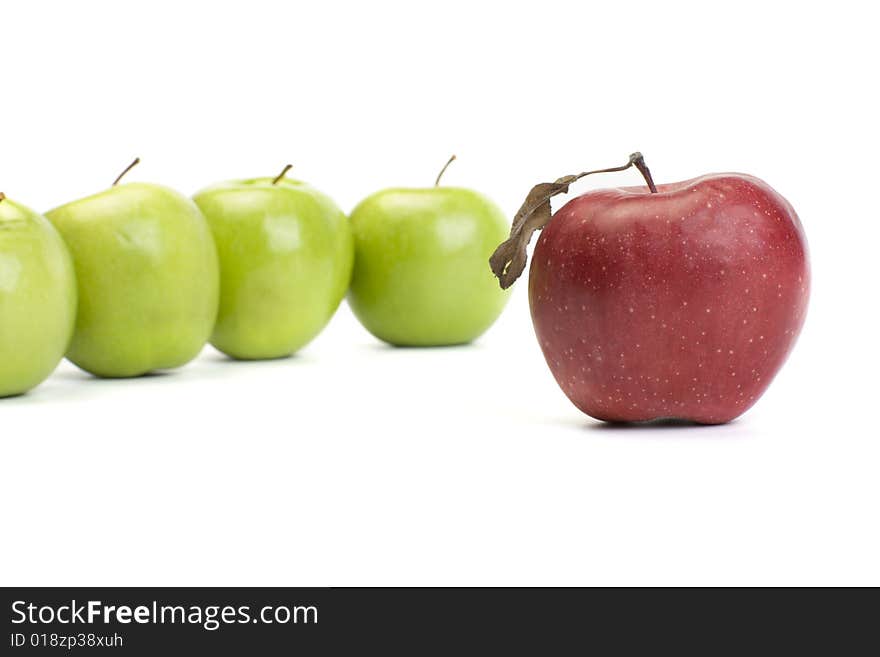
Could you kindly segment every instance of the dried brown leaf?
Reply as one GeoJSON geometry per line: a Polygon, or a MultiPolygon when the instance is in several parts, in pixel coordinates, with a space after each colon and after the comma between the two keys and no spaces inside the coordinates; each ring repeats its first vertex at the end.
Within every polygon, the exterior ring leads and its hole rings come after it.
{"type": "Polygon", "coordinates": [[[578,179],[577,174],[562,177],[551,183],[540,183],[532,188],[513,220],[509,239],[502,243],[494,252],[489,261],[492,271],[498,277],[501,288],[507,290],[524,271],[527,259],[527,247],[534,232],[543,228],[550,220],[552,215],[550,199],[554,196],[568,191],[570,184],[578,179]]]}
{"type": "Polygon", "coordinates": [[[488,261],[491,269],[498,279],[501,287],[506,290],[516,281],[525,269],[527,258],[527,247],[534,232],[545,227],[552,217],[550,199],[558,194],[567,193],[571,184],[587,175],[624,170],[634,166],[643,174],[651,192],[657,192],[641,153],[636,152],[630,155],[629,161],[625,165],[564,176],[551,183],[540,183],[532,188],[513,220],[509,238],[499,245],[488,261]]]}

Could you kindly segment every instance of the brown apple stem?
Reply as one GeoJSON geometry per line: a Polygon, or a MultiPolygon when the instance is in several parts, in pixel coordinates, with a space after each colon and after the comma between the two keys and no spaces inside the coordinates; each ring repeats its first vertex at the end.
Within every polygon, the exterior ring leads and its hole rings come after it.
{"type": "Polygon", "coordinates": [[[128,172],[141,162],[138,156],[119,174],[112,184],[112,186],[116,186],[128,172]]]}
{"type": "Polygon", "coordinates": [[[630,155],[630,163],[637,168],[645,180],[651,193],[657,193],[657,189],[653,181],[653,179],[649,169],[646,164],[643,155],[639,152],[637,152],[630,155]]]}
{"type": "Polygon", "coordinates": [[[286,164],[280,173],[272,180],[271,184],[276,185],[284,178],[288,171],[292,169],[293,165],[291,164],[286,164]]]}
{"type": "Polygon", "coordinates": [[[1,202],[6,199],[6,197],[4,193],[2,192],[0,192],[0,202],[1,202]]]}
{"type": "Polygon", "coordinates": [[[490,267],[498,279],[502,289],[508,289],[523,272],[527,261],[527,247],[534,232],[543,228],[550,220],[552,215],[550,199],[556,195],[568,192],[570,185],[583,177],[594,174],[623,171],[632,167],[637,168],[644,178],[651,193],[658,193],[643,156],[639,151],[631,154],[627,163],[620,166],[588,171],[573,175],[564,176],[551,183],[540,183],[531,189],[525,201],[516,214],[513,220],[509,238],[499,245],[489,260],[490,267]]]}
{"type": "Polygon", "coordinates": [[[436,178],[434,186],[438,187],[441,179],[447,169],[452,162],[456,159],[456,155],[453,154],[441,169],[436,178]]]}

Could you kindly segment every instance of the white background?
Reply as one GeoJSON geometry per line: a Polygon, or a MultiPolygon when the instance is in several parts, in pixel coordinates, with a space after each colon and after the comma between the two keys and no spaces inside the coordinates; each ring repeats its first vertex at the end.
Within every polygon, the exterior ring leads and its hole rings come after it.
{"type": "MultiPolygon", "coordinates": [[[[40,210],[101,190],[135,154],[144,161],[130,179],[163,182],[188,193],[221,179],[274,174],[285,162],[348,209],[383,186],[428,185],[450,153],[459,155],[445,182],[480,189],[512,215],[532,183],[623,161],[632,150],[642,149],[659,183],[736,169],[763,177],[795,204],[810,240],[815,284],[807,324],[793,355],[764,398],[738,422],[715,428],[607,427],[580,414],[555,385],[533,337],[524,283],[495,327],[471,348],[402,351],[381,345],[362,329],[344,305],[324,333],[295,359],[249,364],[229,362],[210,349],[191,365],[171,374],[126,381],[96,381],[66,363],[44,385],[25,397],[0,403],[0,583],[25,585],[880,584],[877,301],[878,185],[877,21],[870,3],[557,2],[553,3],[403,2],[152,2],[6,2],[0,22],[0,190],[40,210]]],[[[639,181],[631,171],[581,182],[574,191],[639,181]]]]}

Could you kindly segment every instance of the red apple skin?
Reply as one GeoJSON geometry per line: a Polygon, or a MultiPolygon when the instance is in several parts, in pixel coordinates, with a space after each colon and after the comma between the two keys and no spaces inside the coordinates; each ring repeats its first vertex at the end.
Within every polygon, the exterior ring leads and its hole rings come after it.
{"type": "Polygon", "coordinates": [[[672,417],[707,424],[725,423],[739,416],[758,400],[779,370],[793,347],[805,319],[810,281],[807,247],[802,226],[792,206],[762,180],[743,174],[713,174],[682,182],[658,186],[658,193],[650,193],[647,187],[595,190],[574,199],[557,211],[538,239],[530,268],[529,295],[534,328],[548,365],[563,391],[580,410],[596,419],[617,422],[633,422],[672,417]]]}

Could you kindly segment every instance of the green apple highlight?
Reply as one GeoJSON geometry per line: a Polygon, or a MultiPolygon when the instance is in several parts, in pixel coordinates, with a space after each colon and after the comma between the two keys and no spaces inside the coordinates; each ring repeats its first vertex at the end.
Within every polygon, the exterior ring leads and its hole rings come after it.
{"type": "Polygon", "coordinates": [[[72,262],[62,239],[46,218],[0,194],[0,397],[22,394],[42,382],[56,367],[64,355],[72,334],[76,312],[76,286],[72,262]]]}
{"type": "Polygon", "coordinates": [[[509,229],[507,220],[501,210],[485,196],[469,189],[439,186],[439,175],[434,187],[417,189],[394,188],[378,192],[361,202],[350,215],[355,242],[355,263],[349,295],[352,310],[367,330],[383,341],[400,346],[437,346],[467,343],[475,339],[488,329],[501,313],[508,298],[507,292],[500,289],[486,265],[499,240],[505,239],[509,229]]]}
{"type": "Polygon", "coordinates": [[[195,357],[204,346],[212,330],[218,306],[219,278],[216,252],[207,223],[196,205],[188,198],[171,189],[159,185],[140,183],[119,184],[119,177],[110,189],[52,210],[46,215],[63,237],[72,255],[77,279],[79,302],[74,333],[67,356],[78,367],[101,377],[129,377],[183,365],[195,357]]]}
{"type": "Polygon", "coordinates": [[[277,177],[232,181],[215,185],[196,194],[193,199],[206,217],[216,243],[220,266],[221,292],[218,316],[211,341],[223,353],[238,359],[263,359],[287,356],[302,348],[322,330],[334,313],[348,288],[353,262],[353,241],[347,218],[331,199],[305,183],[285,178],[289,165],[277,177]]]}

